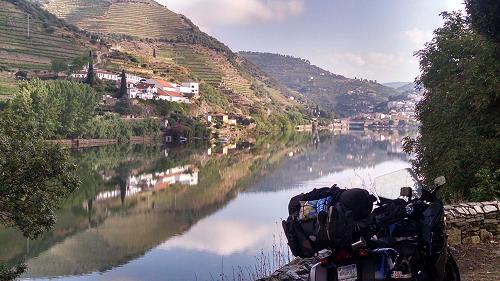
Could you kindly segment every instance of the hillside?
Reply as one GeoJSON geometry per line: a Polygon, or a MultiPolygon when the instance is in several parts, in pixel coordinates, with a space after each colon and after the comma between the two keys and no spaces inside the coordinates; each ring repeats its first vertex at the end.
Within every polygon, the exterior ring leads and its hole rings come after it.
{"type": "Polygon", "coordinates": [[[151,0],[38,0],[43,8],[98,38],[101,43],[109,47],[109,52],[102,54],[102,58],[97,67],[117,72],[122,70],[148,78],[159,78],[173,82],[197,81],[201,83],[200,91],[201,97],[190,109],[190,115],[199,116],[208,112],[223,112],[243,114],[251,116],[256,120],[258,128],[269,127],[270,123],[281,123],[281,127],[289,120],[297,121],[302,120],[303,104],[299,102],[304,100],[300,94],[290,91],[250,62],[234,53],[225,45],[216,39],[204,33],[185,16],[174,13],[166,7],[151,0]],[[285,97],[290,95],[296,96],[296,102],[285,97]]]}
{"type": "Polygon", "coordinates": [[[355,79],[350,79],[340,75],[337,75],[311,64],[306,60],[298,58],[276,54],[252,52],[241,52],[240,55],[246,58],[255,64],[271,76],[288,87],[301,93],[314,102],[318,104],[327,110],[332,110],[339,116],[352,116],[361,113],[373,112],[380,103],[387,101],[389,97],[397,94],[396,90],[379,84],[374,81],[355,79]]]}
{"type": "Polygon", "coordinates": [[[56,59],[69,61],[84,54],[89,50],[98,47],[90,43],[89,38],[74,26],[68,24],[30,2],[22,0],[1,0],[0,5],[0,101],[7,98],[18,89],[18,84],[12,73],[20,70],[41,73],[50,69],[52,61],[56,59]],[[28,27],[28,14],[29,16],[29,30],[28,27]]]}
{"type": "Polygon", "coordinates": [[[61,59],[70,59],[84,54],[89,48],[88,39],[78,33],[78,29],[60,20],[53,15],[42,10],[30,2],[19,0],[4,0],[0,2],[0,70],[46,70],[50,68],[51,60],[58,58],[61,59]],[[28,35],[28,14],[29,16],[29,38],[28,35]]]}

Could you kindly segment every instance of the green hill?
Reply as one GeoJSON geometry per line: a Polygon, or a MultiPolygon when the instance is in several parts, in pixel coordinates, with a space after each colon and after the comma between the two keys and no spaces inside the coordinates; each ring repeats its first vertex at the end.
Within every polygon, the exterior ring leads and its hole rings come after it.
{"type": "Polygon", "coordinates": [[[398,93],[395,89],[384,86],[373,81],[347,78],[343,76],[334,74],[328,71],[311,64],[306,60],[289,56],[268,53],[248,52],[241,52],[240,55],[252,62],[273,77],[288,87],[301,93],[314,102],[320,105],[325,109],[330,109],[340,116],[351,116],[361,113],[371,112],[376,110],[377,105],[388,100],[389,97],[398,93]]]}

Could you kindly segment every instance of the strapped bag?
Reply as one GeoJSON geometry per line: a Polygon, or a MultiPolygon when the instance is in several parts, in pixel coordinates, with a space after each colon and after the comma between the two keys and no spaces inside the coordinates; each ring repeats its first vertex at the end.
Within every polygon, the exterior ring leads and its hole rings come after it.
{"type": "Polygon", "coordinates": [[[329,207],[338,199],[343,191],[335,185],[334,186],[315,189],[310,192],[300,194],[291,198],[288,208],[289,214],[288,218],[282,222],[285,235],[288,241],[289,246],[293,255],[305,258],[311,257],[320,250],[329,246],[329,241],[326,227],[329,207]]]}
{"type": "Polygon", "coordinates": [[[311,192],[300,194],[291,198],[288,208],[289,214],[288,219],[281,222],[290,248],[293,255],[305,258],[311,257],[320,250],[327,248],[334,248],[343,246],[351,243],[354,234],[358,229],[358,223],[354,220],[360,220],[369,216],[372,210],[374,201],[372,196],[365,190],[361,189],[352,189],[346,190],[340,189],[336,184],[329,188],[327,187],[312,190],[311,192]]]}

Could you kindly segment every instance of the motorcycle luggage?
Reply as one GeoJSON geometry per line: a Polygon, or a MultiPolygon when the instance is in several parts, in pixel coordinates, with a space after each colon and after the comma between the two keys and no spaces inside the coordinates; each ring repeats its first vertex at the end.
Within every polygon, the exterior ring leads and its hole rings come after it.
{"type": "Polygon", "coordinates": [[[311,257],[317,252],[323,249],[339,246],[348,245],[353,239],[353,234],[359,228],[354,220],[367,218],[372,209],[374,200],[366,190],[358,189],[342,190],[335,185],[330,188],[327,187],[313,190],[313,191],[295,196],[291,199],[288,207],[289,213],[287,220],[282,222],[283,228],[291,250],[294,256],[299,256],[303,258],[311,257]]]}
{"type": "Polygon", "coordinates": [[[335,185],[330,188],[326,187],[312,190],[311,192],[300,194],[291,198],[288,208],[289,212],[289,217],[282,224],[288,243],[293,255],[305,258],[312,257],[315,253],[329,245],[326,227],[326,222],[328,209],[340,196],[343,191],[335,185]]]}

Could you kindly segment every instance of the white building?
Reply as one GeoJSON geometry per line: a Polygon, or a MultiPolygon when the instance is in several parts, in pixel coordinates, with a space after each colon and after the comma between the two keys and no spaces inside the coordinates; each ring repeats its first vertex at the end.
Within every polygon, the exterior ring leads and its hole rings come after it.
{"type": "Polygon", "coordinates": [[[189,83],[182,83],[180,87],[177,88],[179,88],[179,92],[183,94],[193,94],[197,95],[199,92],[199,85],[200,84],[191,82],[189,83]]]}
{"type": "MultiPolygon", "coordinates": [[[[127,82],[131,82],[135,84],[136,83],[141,82],[139,81],[144,80],[144,78],[139,76],[127,73],[125,74],[127,82]]],[[[121,75],[120,76],[121,78],[121,75]]]]}
{"type": "Polygon", "coordinates": [[[161,89],[158,89],[157,92],[157,96],[156,96],[158,99],[167,101],[172,102],[186,103],[190,103],[190,100],[179,93],[175,91],[165,91],[161,89]]]}
{"type": "Polygon", "coordinates": [[[118,74],[109,71],[103,70],[94,70],[96,77],[102,80],[108,80],[117,81],[118,79],[118,74]]]}
{"type": "Polygon", "coordinates": [[[85,79],[87,75],[87,72],[85,71],[81,71],[76,73],[71,74],[71,77],[78,79],[85,79]]]}

